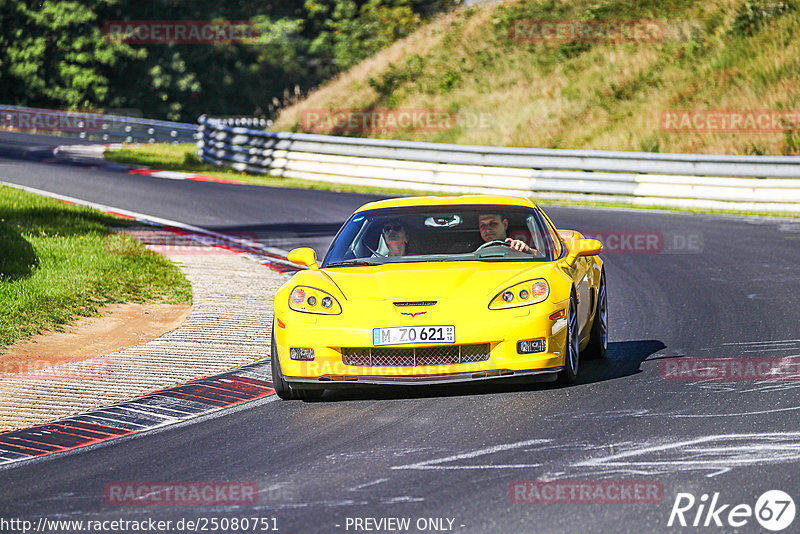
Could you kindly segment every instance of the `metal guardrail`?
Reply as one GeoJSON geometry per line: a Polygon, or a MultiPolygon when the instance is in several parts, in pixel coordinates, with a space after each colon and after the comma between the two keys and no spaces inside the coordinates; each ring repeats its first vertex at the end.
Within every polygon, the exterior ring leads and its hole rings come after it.
{"type": "Polygon", "coordinates": [[[159,142],[182,143],[195,143],[199,126],[192,124],[157,120],[126,116],[88,112],[34,108],[6,105],[0,105],[0,129],[9,129],[36,132],[108,142],[137,142],[152,143],[159,142]]]}
{"type": "Polygon", "coordinates": [[[216,124],[220,124],[228,126],[251,128],[264,128],[272,126],[273,122],[272,120],[260,118],[235,116],[236,117],[214,117],[213,120],[216,124]]]}
{"type": "Polygon", "coordinates": [[[340,137],[323,135],[270,132],[226,125],[219,121],[202,116],[199,120],[198,154],[206,161],[244,171],[311,180],[410,189],[470,193],[505,193],[548,199],[573,199],[632,202],[638,204],[753,210],[800,211],[800,157],[700,155],[583,150],[563,150],[442,144],[340,137]]]}

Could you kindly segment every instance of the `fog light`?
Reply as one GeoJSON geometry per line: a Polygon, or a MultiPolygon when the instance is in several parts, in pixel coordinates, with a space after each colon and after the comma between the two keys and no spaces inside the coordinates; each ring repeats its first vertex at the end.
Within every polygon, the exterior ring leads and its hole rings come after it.
{"type": "Polygon", "coordinates": [[[314,359],[314,350],[311,348],[290,348],[290,359],[294,360],[309,361],[314,359]]]}
{"type": "Polygon", "coordinates": [[[317,301],[316,297],[312,295],[313,296],[309,296],[307,300],[308,305],[313,307],[314,306],[316,305],[317,301]]]}
{"type": "Polygon", "coordinates": [[[329,309],[333,305],[333,301],[331,297],[327,296],[322,299],[321,303],[324,308],[329,309]]]}
{"type": "Polygon", "coordinates": [[[508,291],[504,292],[502,297],[505,302],[510,302],[514,299],[514,295],[511,291],[508,291]]]}
{"type": "Polygon", "coordinates": [[[518,341],[517,345],[517,350],[519,354],[527,354],[543,352],[546,350],[546,343],[545,339],[539,339],[535,340],[518,341]]]}

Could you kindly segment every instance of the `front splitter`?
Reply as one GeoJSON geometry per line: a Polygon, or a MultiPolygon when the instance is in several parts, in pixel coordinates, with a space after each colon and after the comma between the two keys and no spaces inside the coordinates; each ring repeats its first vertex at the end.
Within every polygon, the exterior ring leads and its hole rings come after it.
{"type": "Polygon", "coordinates": [[[290,386],[297,386],[310,389],[329,389],[362,385],[408,385],[465,383],[490,380],[506,380],[514,378],[526,379],[539,377],[543,378],[554,377],[565,368],[561,366],[552,368],[514,371],[506,369],[499,369],[475,372],[417,376],[409,375],[387,376],[363,375],[326,375],[316,378],[285,377],[290,386]]]}

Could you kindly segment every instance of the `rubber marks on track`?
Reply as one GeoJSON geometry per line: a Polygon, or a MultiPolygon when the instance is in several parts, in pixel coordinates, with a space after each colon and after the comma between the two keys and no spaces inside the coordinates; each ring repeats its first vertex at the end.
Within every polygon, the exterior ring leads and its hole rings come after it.
{"type": "Polygon", "coordinates": [[[171,424],[268,396],[274,393],[271,383],[253,376],[262,376],[270,363],[257,362],[227,373],[194,381],[86,413],[69,417],[46,424],[0,434],[0,465],[78,448],[114,439],[171,424]]]}

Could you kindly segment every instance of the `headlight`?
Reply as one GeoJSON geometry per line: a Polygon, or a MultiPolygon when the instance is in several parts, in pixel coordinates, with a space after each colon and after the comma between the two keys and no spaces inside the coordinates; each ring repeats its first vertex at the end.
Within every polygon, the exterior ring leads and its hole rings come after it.
{"type": "Polygon", "coordinates": [[[489,309],[505,309],[535,304],[546,300],[549,295],[549,285],[545,279],[535,279],[519,283],[509,287],[498,293],[491,301],[489,305],[489,309]]]}
{"type": "Polygon", "coordinates": [[[308,286],[297,286],[291,292],[289,296],[289,305],[290,309],[300,312],[309,313],[335,315],[341,313],[342,309],[337,299],[328,293],[322,290],[308,286]]]}

